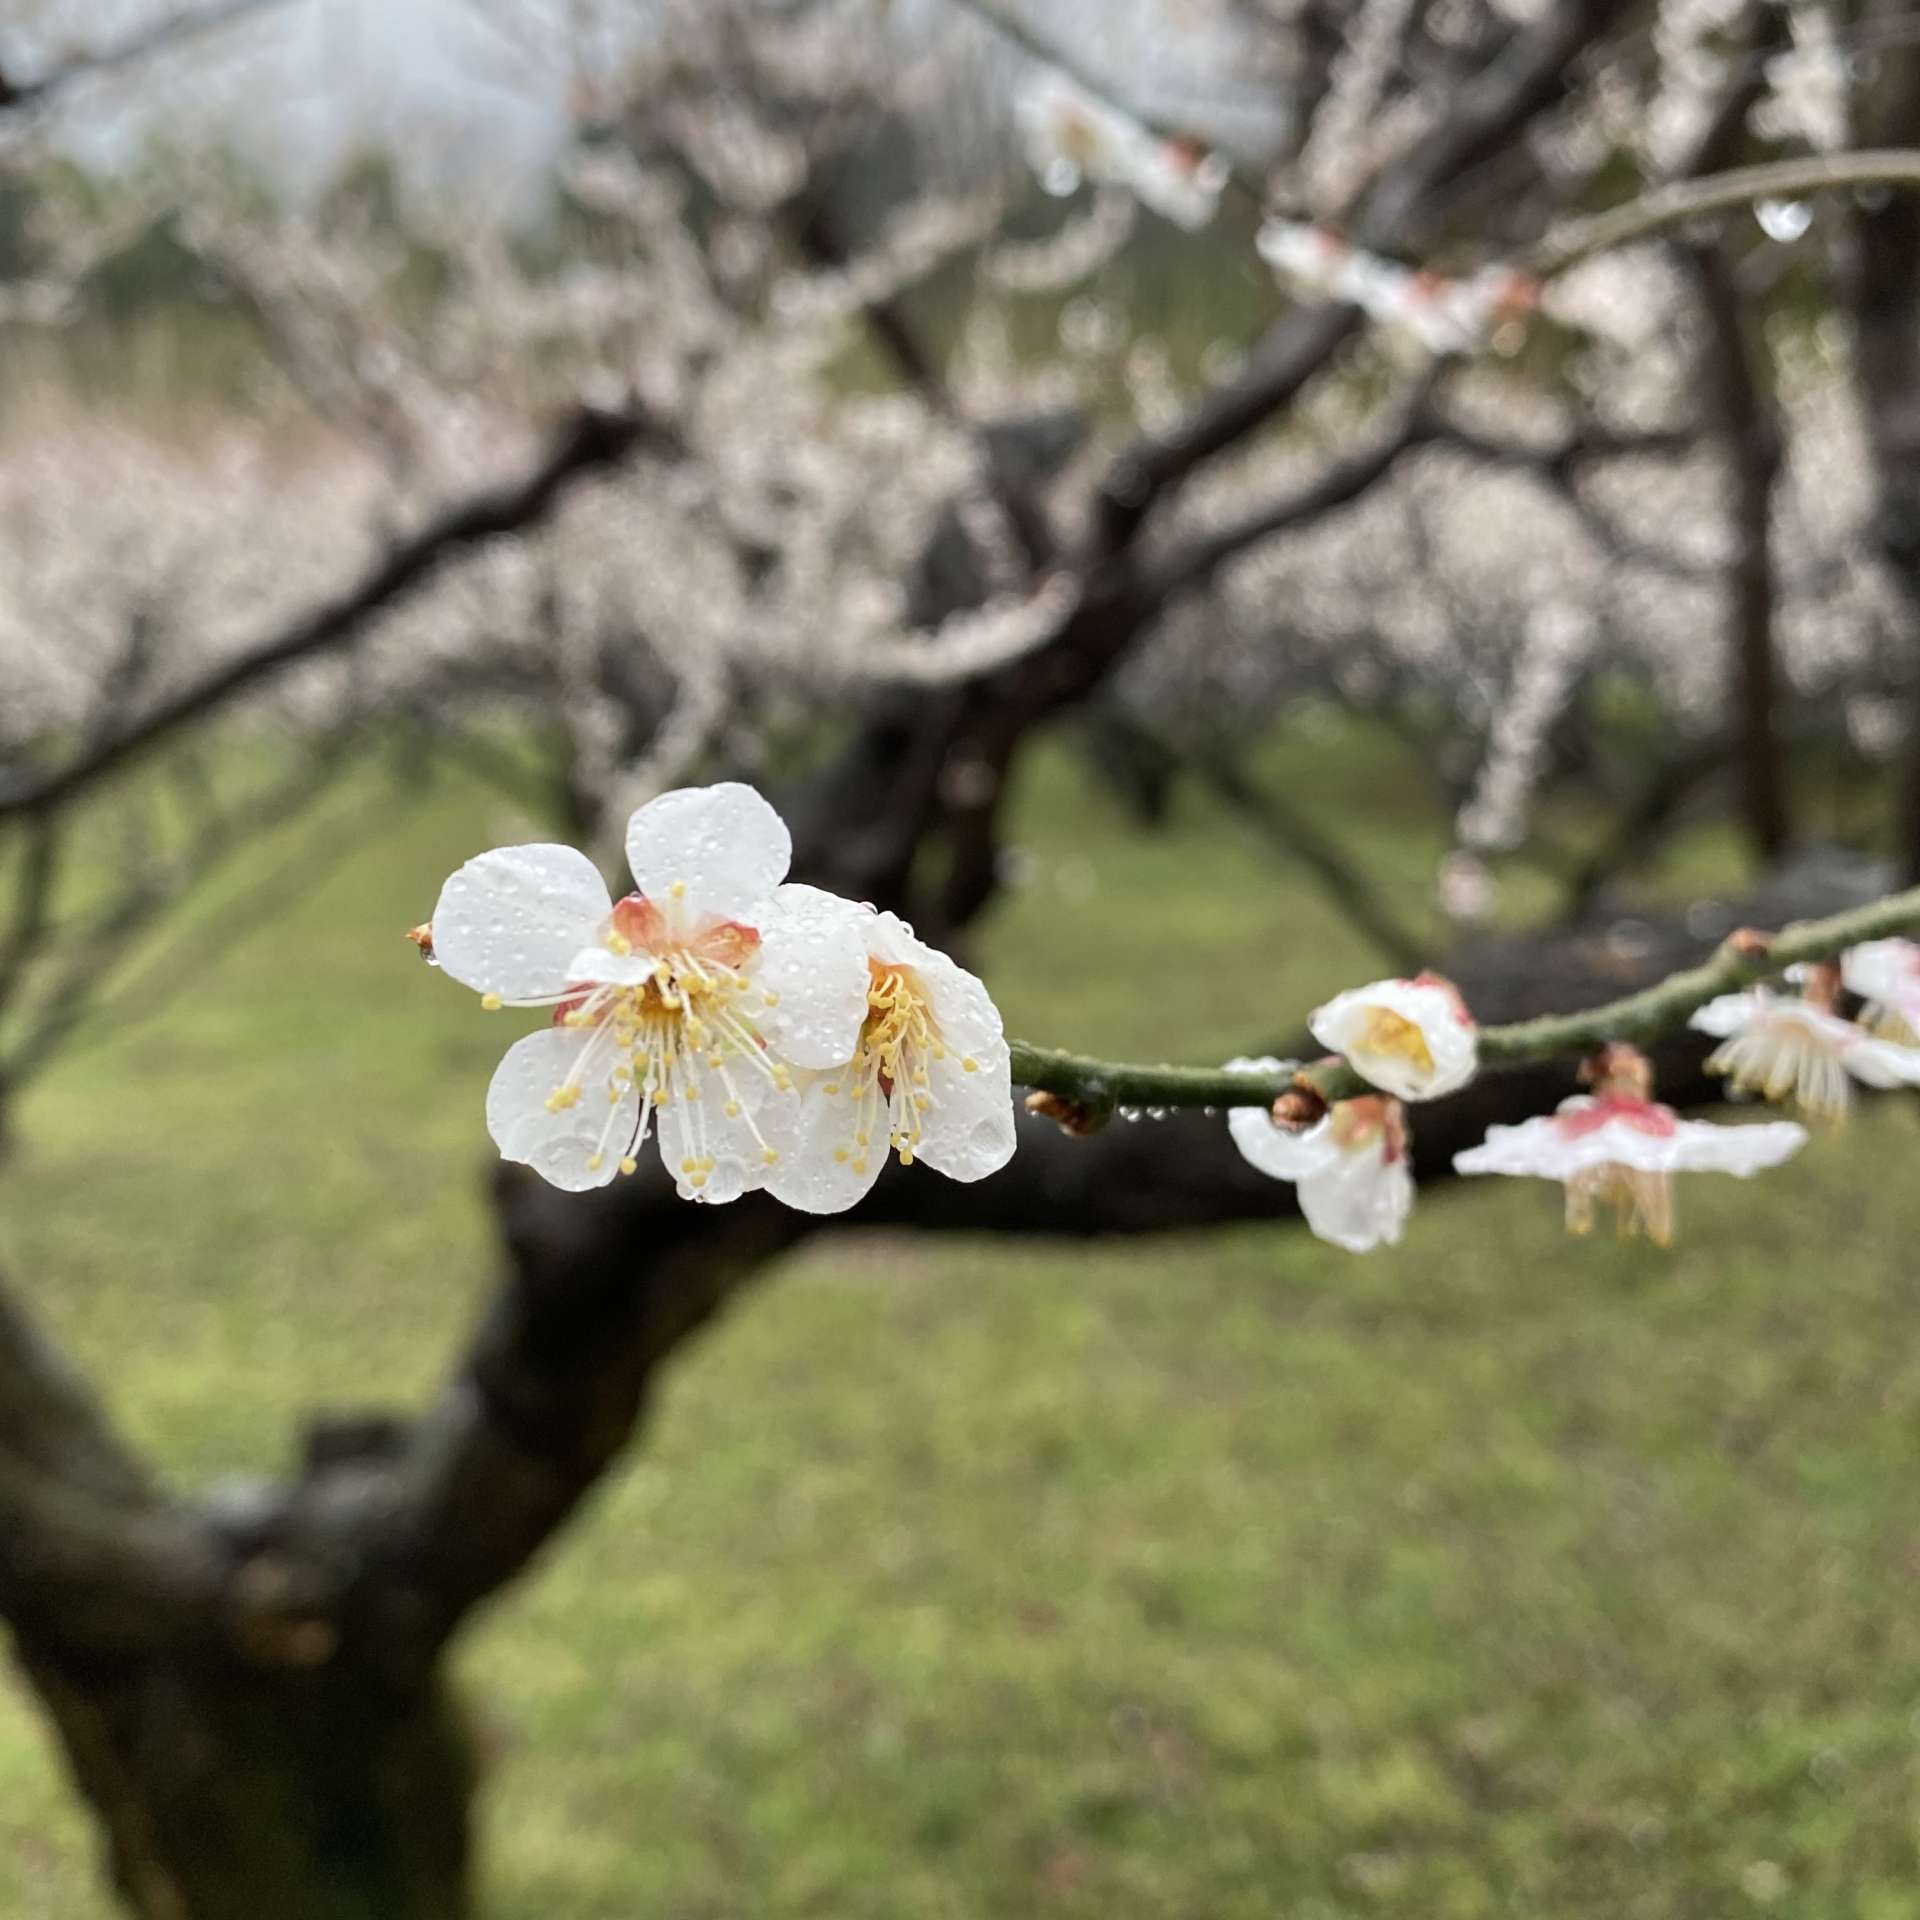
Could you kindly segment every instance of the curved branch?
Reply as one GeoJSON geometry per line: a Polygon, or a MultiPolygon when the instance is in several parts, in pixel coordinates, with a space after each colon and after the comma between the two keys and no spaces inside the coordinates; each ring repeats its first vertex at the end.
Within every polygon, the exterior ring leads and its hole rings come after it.
{"type": "Polygon", "coordinates": [[[476,495],[447,510],[403,542],[354,587],[206,675],[57,771],[0,793],[0,818],[42,813],[75,797],[129,760],[283,670],[348,644],[378,615],[422,585],[450,555],[492,537],[523,531],[544,519],[576,476],[617,463],[654,429],[642,417],[582,408],[567,425],[546,457],[521,480],[476,495]]]}
{"type": "Polygon", "coordinates": [[[1836,189],[1881,186],[1920,192],[1920,149],[1877,149],[1762,163],[1664,185],[1623,205],[1554,227],[1518,263],[1540,281],[1549,279],[1598,254],[1641,240],[1700,216],[1737,210],[1764,199],[1787,198],[1836,189]]]}

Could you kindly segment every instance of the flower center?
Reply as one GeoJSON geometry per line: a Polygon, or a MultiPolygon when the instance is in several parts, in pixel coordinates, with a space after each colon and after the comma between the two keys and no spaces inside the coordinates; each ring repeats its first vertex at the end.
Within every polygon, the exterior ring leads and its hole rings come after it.
{"type": "MultiPolygon", "coordinates": [[[[880,1119],[885,1115],[888,1147],[897,1151],[903,1165],[911,1165],[924,1130],[924,1121],[935,1103],[928,1063],[944,1061],[950,1053],[920,978],[912,968],[870,958],[867,1010],[852,1060],[822,1084],[826,1097],[849,1097],[851,1109],[846,1141],[834,1148],[834,1158],[864,1176],[880,1119]]],[[[965,1072],[977,1072],[977,1061],[965,1056],[960,1063],[965,1072]]]]}
{"type": "Polygon", "coordinates": [[[1422,1072],[1431,1073],[1435,1063],[1425,1036],[1417,1023],[1387,1008],[1375,1006],[1365,1009],[1352,1051],[1405,1059],[1411,1062],[1422,1072]]]}
{"type": "Polygon", "coordinates": [[[667,1157],[697,1190],[715,1170],[701,1082],[709,1075],[717,1081],[728,1119],[742,1118],[770,1164],[776,1157],[742,1102],[737,1074],[753,1072],[783,1092],[793,1085],[787,1069],[772,1057],[755,1019],[778,1001],[777,993],[757,989],[747,970],[760,942],[756,929],[734,921],[710,921],[692,930],[676,929],[653,903],[633,894],[616,905],[604,940],[609,951],[624,956],[638,949],[654,958],[651,971],[638,982],[585,982],[575,987],[555,1006],[554,1024],[590,1031],[565,1080],[546,1099],[555,1114],[577,1105],[591,1087],[603,1089],[610,1112],[588,1163],[597,1172],[615,1143],[627,1093],[638,1093],[640,1111],[627,1119],[619,1170],[631,1173],[650,1126],[657,1119],[667,1157]]]}
{"type": "Polygon", "coordinates": [[[1390,1165],[1400,1161],[1406,1149],[1406,1132],[1403,1109],[1398,1101],[1376,1096],[1361,1096],[1335,1104],[1331,1114],[1332,1138],[1344,1151],[1353,1152],[1370,1147],[1376,1139],[1382,1139],[1382,1159],[1390,1165]]]}

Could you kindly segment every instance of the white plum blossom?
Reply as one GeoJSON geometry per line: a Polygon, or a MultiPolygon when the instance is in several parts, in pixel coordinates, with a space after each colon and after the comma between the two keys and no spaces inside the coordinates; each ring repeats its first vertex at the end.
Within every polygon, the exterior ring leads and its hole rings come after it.
{"type": "Polygon", "coordinates": [[[1706,1061],[1708,1071],[1725,1075],[1735,1094],[1758,1094],[1776,1102],[1791,1097],[1806,1113],[1834,1119],[1844,1117],[1851,1103],[1853,1081],[1881,1089],[1920,1084],[1920,1050],[1875,1037],[1830,1009],[1838,985],[1837,968],[1813,968],[1801,998],[1787,997],[1762,986],[1718,997],[1694,1012],[1689,1025],[1725,1041],[1706,1061]]]}
{"type": "Polygon", "coordinates": [[[1319,1042],[1340,1055],[1369,1083],[1403,1100],[1420,1102],[1456,1091],[1471,1079],[1477,1067],[1478,1029],[1454,985],[1439,976],[1425,972],[1413,979],[1383,980],[1339,994],[1310,1015],[1309,1029],[1319,1042]]]}
{"type": "Polygon", "coordinates": [[[1898,937],[1862,943],[1844,952],[1840,965],[1843,986],[1866,1002],[1859,1023],[1883,1039],[1905,1047],[1920,1046],[1920,944],[1898,937]]]}
{"type": "MultiPolygon", "coordinates": [[[[1296,1132],[1276,1124],[1266,1107],[1231,1108],[1228,1129],[1241,1155],[1262,1174],[1295,1184],[1303,1216],[1316,1236],[1351,1252],[1364,1252],[1400,1242],[1414,1199],[1403,1110],[1397,1100],[1364,1096],[1335,1104],[1316,1124],[1296,1132]]],[[[1280,1073],[1284,1063],[1264,1057],[1227,1061],[1227,1071],[1280,1073]]]]}
{"type": "Polygon", "coordinates": [[[1745,1178],[1786,1161],[1806,1142],[1805,1129],[1788,1121],[1732,1126],[1681,1119],[1674,1110],[1649,1098],[1650,1078],[1644,1060],[1630,1048],[1614,1048],[1596,1093],[1567,1098],[1553,1115],[1490,1128],[1482,1145],[1455,1155],[1454,1168],[1463,1175],[1503,1174],[1545,1178],[1565,1183],[1567,1227],[1578,1235],[1592,1231],[1596,1205],[1612,1206],[1622,1236],[1640,1234],[1664,1248],[1673,1236],[1672,1175],[1677,1172],[1718,1172],[1745,1178]]]}
{"type": "Polygon", "coordinates": [[[811,1213],[839,1212],[855,1204],[873,1185],[890,1150],[963,1183],[981,1179],[1005,1165],[1016,1149],[1009,1052],[998,1011],[979,979],[919,939],[899,917],[818,894],[817,912],[851,930],[863,957],[864,1011],[856,1039],[832,1067],[803,1077],[800,1114],[766,1185],[784,1203],[811,1213]]]}
{"type": "Polygon", "coordinates": [[[1670,1176],[1676,1172],[1719,1172],[1745,1177],[1783,1162],[1805,1144],[1805,1129],[1786,1121],[1734,1126],[1681,1119],[1666,1105],[1618,1092],[1570,1097],[1553,1114],[1516,1125],[1491,1127],[1482,1145],[1455,1156],[1455,1168],[1462,1174],[1530,1175],[1565,1182],[1568,1227],[1577,1234],[1591,1231],[1596,1203],[1615,1207],[1623,1234],[1641,1233],[1663,1247],[1671,1242],[1673,1215],[1670,1176]]]}
{"type": "Polygon", "coordinates": [[[842,904],[809,888],[782,886],[792,849],[785,823],[753,788],[734,783],[667,792],[636,811],[625,844],[637,890],[615,903],[593,863],[566,845],[513,846],[477,856],[446,881],[427,934],[434,959],[456,979],[484,994],[483,1005],[552,1008],[553,1024],[515,1043],[501,1062],[487,1095],[487,1124],[504,1158],[528,1164],[555,1186],[582,1191],[634,1170],[650,1129],[682,1197],[724,1202],[764,1183],[799,1115],[794,1070],[832,1065],[853,1052],[868,1005],[867,961],[842,904]]]}
{"type": "Polygon", "coordinates": [[[1125,186],[1145,205],[1186,230],[1198,230],[1211,223],[1229,172],[1225,158],[1192,141],[1164,138],[1058,70],[1048,67],[1037,72],[1015,100],[1015,112],[1032,168],[1050,193],[1071,194],[1083,180],[1125,186]]]}

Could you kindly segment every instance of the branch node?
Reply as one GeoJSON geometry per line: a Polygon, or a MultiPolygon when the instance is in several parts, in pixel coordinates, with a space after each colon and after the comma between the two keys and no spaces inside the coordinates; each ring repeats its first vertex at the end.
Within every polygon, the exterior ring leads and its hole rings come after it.
{"type": "Polygon", "coordinates": [[[1108,1123],[1113,1111],[1111,1102],[1089,1102],[1071,1099],[1048,1090],[1036,1090],[1028,1094],[1024,1104],[1028,1112],[1055,1121],[1064,1133],[1074,1138],[1084,1138],[1096,1133],[1108,1123]]]}

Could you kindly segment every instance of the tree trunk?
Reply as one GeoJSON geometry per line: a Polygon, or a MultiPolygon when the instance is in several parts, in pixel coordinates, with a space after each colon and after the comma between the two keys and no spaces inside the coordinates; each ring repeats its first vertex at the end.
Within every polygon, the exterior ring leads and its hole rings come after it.
{"type": "Polygon", "coordinates": [[[303,1671],[261,1670],[219,1653],[79,1664],[21,1643],[17,1658],[60,1735],[75,1781],[103,1824],[110,1878],[129,1909],[143,1920],[464,1920],[469,1913],[469,1823],[475,1768],[465,1729],[437,1675],[409,1688],[377,1673],[340,1671],[313,1646],[314,1665],[303,1671]]]}

